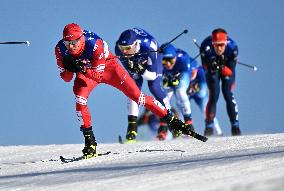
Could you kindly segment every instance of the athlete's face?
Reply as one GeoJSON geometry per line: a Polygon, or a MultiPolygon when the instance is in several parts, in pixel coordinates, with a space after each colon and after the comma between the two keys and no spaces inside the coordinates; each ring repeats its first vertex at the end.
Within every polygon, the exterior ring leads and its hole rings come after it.
{"type": "Polygon", "coordinates": [[[123,54],[127,55],[128,54],[134,54],[138,52],[137,49],[138,51],[139,47],[138,41],[135,41],[133,44],[125,46],[119,45],[119,48],[123,54]]]}
{"type": "Polygon", "coordinates": [[[227,43],[214,43],[213,46],[216,54],[219,56],[223,54],[225,50],[227,43]]]}
{"type": "Polygon", "coordinates": [[[168,70],[174,69],[173,68],[176,62],[176,57],[172,57],[174,58],[163,58],[162,62],[164,67],[168,70]]]}
{"type": "Polygon", "coordinates": [[[69,41],[64,41],[64,43],[67,49],[70,54],[75,55],[79,53],[83,48],[85,44],[85,36],[83,35],[77,39],[69,41]]]}

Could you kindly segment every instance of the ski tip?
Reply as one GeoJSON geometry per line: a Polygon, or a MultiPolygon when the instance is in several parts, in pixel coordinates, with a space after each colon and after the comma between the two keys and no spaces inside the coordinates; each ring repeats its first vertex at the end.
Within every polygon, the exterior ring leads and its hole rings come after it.
{"type": "Polygon", "coordinates": [[[198,140],[203,141],[201,142],[205,142],[209,139],[208,138],[204,136],[197,133],[194,133],[192,136],[198,140]]]}
{"type": "Polygon", "coordinates": [[[209,139],[207,137],[203,137],[202,141],[205,142],[209,139]]]}

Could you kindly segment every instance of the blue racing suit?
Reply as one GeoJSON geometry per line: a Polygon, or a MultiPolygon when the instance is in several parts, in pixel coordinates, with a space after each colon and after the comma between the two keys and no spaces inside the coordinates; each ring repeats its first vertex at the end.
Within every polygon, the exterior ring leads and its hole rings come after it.
{"type": "Polygon", "coordinates": [[[188,87],[189,87],[191,74],[192,70],[196,65],[196,61],[191,58],[186,52],[180,49],[176,49],[176,53],[177,55],[175,64],[171,70],[164,68],[163,76],[163,80],[164,88],[166,91],[169,98],[169,100],[172,96],[174,94],[176,98],[177,104],[178,109],[180,110],[184,118],[185,122],[187,121],[191,121],[191,111],[190,102],[188,98],[188,96],[186,92],[188,87]],[[175,82],[173,83],[166,83],[168,82],[175,82]],[[172,85],[167,85],[170,84],[172,85]]]}
{"type": "MultiPolygon", "coordinates": [[[[162,63],[162,58],[161,54],[157,53],[159,46],[154,37],[144,30],[139,28],[127,29],[135,32],[140,48],[138,52],[133,56],[129,58],[125,58],[119,47],[118,42],[116,42],[115,51],[116,55],[120,57],[119,58],[121,62],[130,75],[135,81],[140,90],[143,84],[143,80],[147,80],[149,89],[155,98],[159,101],[168,109],[170,109],[170,105],[167,97],[161,86],[163,68],[162,63]],[[129,60],[135,64],[139,63],[143,63],[146,70],[143,74],[133,73],[129,68],[129,60]]],[[[129,101],[129,115],[138,116],[139,111],[136,103],[130,100],[129,101]]]]}
{"type": "Polygon", "coordinates": [[[206,127],[213,128],[213,121],[215,117],[216,113],[216,105],[219,97],[220,89],[220,81],[222,85],[221,84],[222,91],[226,104],[227,111],[232,127],[239,127],[238,109],[236,101],[234,97],[233,93],[235,82],[235,67],[237,63],[238,47],[235,41],[228,37],[227,44],[223,55],[219,56],[216,54],[214,48],[212,44],[212,38],[213,37],[209,36],[202,42],[200,50],[201,56],[202,65],[205,71],[207,85],[209,90],[209,98],[206,109],[206,127]],[[231,75],[225,76],[222,72],[222,68],[223,70],[225,66],[231,70],[231,75]],[[205,49],[210,46],[209,50],[205,49]]]}

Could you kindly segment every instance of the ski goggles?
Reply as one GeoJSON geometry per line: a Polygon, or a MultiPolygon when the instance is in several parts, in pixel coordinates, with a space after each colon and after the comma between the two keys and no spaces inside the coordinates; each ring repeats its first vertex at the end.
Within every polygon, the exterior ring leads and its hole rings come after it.
{"type": "Polygon", "coordinates": [[[81,34],[80,37],[74,40],[66,41],[65,39],[63,42],[65,46],[72,45],[76,45],[81,38],[82,36],[81,34]]]}
{"type": "Polygon", "coordinates": [[[163,58],[162,61],[163,66],[164,65],[168,63],[169,62],[172,66],[174,63],[175,57],[171,58],[163,58]]]}
{"type": "Polygon", "coordinates": [[[133,44],[129,45],[118,45],[118,46],[121,51],[127,51],[131,50],[137,45],[137,41],[136,40],[133,44]]]}

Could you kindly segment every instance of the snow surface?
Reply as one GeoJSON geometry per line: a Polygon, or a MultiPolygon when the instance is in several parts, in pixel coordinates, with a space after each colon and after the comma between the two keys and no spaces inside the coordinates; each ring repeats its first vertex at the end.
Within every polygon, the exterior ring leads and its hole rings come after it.
{"type": "Polygon", "coordinates": [[[201,191],[206,190],[227,191],[258,190],[269,191],[276,190],[284,190],[284,134],[268,134],[266,135],[255,135],[235,137],[219,137],[211,138],[205,143],[189,138],[182,138],[175,140],[160,142],[156,141],[142,142],[135,144],[98,144],[98,150],[100,154],[111,150],[111,154],[87,160],[64,164],[59,160],[59,156],[71,157],[80,155],[83,144],[32,146],[0,146],[0,190],[14,190],[41,191],[52,190],[85,191],[93,190],[97,191],[120,190],[124,191],[169,190],[196,190],[201,191]]]}

